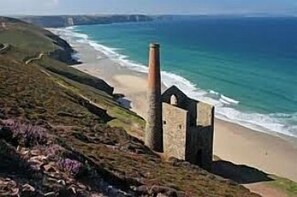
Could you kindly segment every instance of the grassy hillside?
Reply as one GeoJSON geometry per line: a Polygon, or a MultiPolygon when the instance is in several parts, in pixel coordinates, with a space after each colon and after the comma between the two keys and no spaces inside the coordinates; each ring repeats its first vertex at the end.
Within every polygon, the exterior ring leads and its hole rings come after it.
{"type": "Polygon", "coordinates": [[[12,19],[0,18],[0,43],[9,45],[9,49],[0,53],[0,183],[0,196],[8,196],[8,194],[20,194],[24,196],[87,196],[95,195],[120,196],[156,196],[161,193],[168,196],[257,196],[234,182],[216,176],[188,163],[173,159],[169,162],[162,162],[160,158],[144,146],[142,142],[128,134],[143,132],[144,122],[142,118],[120,106],[113,97],[111,87],[100,79],[96,79],[72,68],[58,58],[51,57],[51,52],[58,48],[67,52],[71,51],[66,44],[60,45],[63,41],[56,42],[58,38],[46,31],[30,25],[12,19]]]}

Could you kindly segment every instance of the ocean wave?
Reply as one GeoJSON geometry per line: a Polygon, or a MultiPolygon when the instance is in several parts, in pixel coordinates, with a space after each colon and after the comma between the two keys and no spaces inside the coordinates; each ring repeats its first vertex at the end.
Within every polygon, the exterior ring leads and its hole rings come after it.
{"type": "MultiPolygon", "coordinates": [[[[168,87],[175,85],[186,93],[189,97],[214,105],[216,108],[216,117],[220,119],[241,125],[258,131],[273,134],[279,133],[290,136],[297,137],[297,125],[297,117],[297,113],[287,114],[278,113],[266,114],[242,112],[234,108],[235,106],[240,104],[240,102],[233,98],[231,98],[216,91],[212,90],[204,90],[199,88],[199,84],[195,84],[183,77],[172,72],[162,71],[162,80],[165,86],[168,87]]],[[[130,57],[118,53],[119,49],[108,47],[90,39],[88,35],[81,33],[75,31],[75,28],[71,29],[69,28],[63,29],[54,29],[53,31],[66,39],[76,39],[77,42],[82,42],[88,44],[96,50],[102,53],[112,60],[123,66],[135,71],[146,73],[148,72],[148,67],[128,59],[130,57]]]]}
{"type": "Polygon", "coordinates": [[[72,59],[77,60],[75,61],[80,61],[80,54],[76,52],[71,55],[72,59]]]}
{"type": "Polygon", "coordinates": [[[220,101],[228,105],[235,105],[239,104],[239,101],[233,99],[225,96],[223,95],[221,95],[220,101]]]}

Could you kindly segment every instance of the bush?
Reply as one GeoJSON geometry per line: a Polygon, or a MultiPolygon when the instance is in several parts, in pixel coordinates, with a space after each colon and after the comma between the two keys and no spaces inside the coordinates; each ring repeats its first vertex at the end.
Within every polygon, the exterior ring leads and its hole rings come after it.
{"type": "Polygon", "coordinates": [[[10,119],[2,121],[3,127],[3,128],[11,130],[12,134],[13,134],[12,138],[18,142],[18,144],[21,144],[27,147],[30,147],[38,145],[43,145],[47,143],[48,139],[48,137],[46,133],[47,131],[46,129],[40,126],[36,126],[29,124],[24,124],[19,121],[10,119]]]}
{"type": "Polygon", "coordinates": [[[58,165],[61,170],[70,174],[75,175],[73,176],[78,176],[82,174],[83,174],[84,170],[85,170],[83,164],[80,162],[76,160],[72,160],[67,158],[66,159],[62,159],[58,161],[58,165]]]}

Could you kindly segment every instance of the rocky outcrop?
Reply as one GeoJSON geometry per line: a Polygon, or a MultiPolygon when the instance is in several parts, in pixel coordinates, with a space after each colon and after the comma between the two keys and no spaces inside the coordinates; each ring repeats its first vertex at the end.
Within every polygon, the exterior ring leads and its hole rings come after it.
{"type": "Polygon", "coordinates": [[[60,38],[60,37],[49,32],[46,36],[53,40],[54,44],[59,47],[59,48],[49,53],[49,56],[55,59],[65,63],[69,65],[73,65],[78,63],[72,56],[73,52],[74,54],[75,52],[71,46],[64,40],[60,38]]]}
{"type": "Polygon", "coordinates": [[[64,27],[76,25],[84,25],[103,24],[117,23],[126,22],[136,22],[151,21],[152,19],[153,18],[143,15],[85,15],[77,16],[73,15],[75,16],[32,16],[22,17],[21,20],[43,27],[64,27]]]}

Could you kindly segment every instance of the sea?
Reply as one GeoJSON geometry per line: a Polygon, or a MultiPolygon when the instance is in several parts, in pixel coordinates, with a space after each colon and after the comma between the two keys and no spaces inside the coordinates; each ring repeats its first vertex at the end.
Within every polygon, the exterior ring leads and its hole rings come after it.
{"type": "MultiPolygon", "coordinates": [[[[149,43],[159,43],[161,47],[161,58],[162,80],[167,87],[176,85],[190,97],[212,104],[216,106],[215,114],[217,118],[236,123],[261,132],[297,137],[297,18],[283,17],[276,18],[268,17],[195,17],[166,17],[157,19],[151,22],[125,23],[97,25],[76,26],[64,29],[66,33],[79,42],[87,43],[95,49],[103,53],[113,60],[130,69],[147,73],[148,49],[149,43]]],[[[102,58],[98,54],[98,59],[102,58]]]]}

